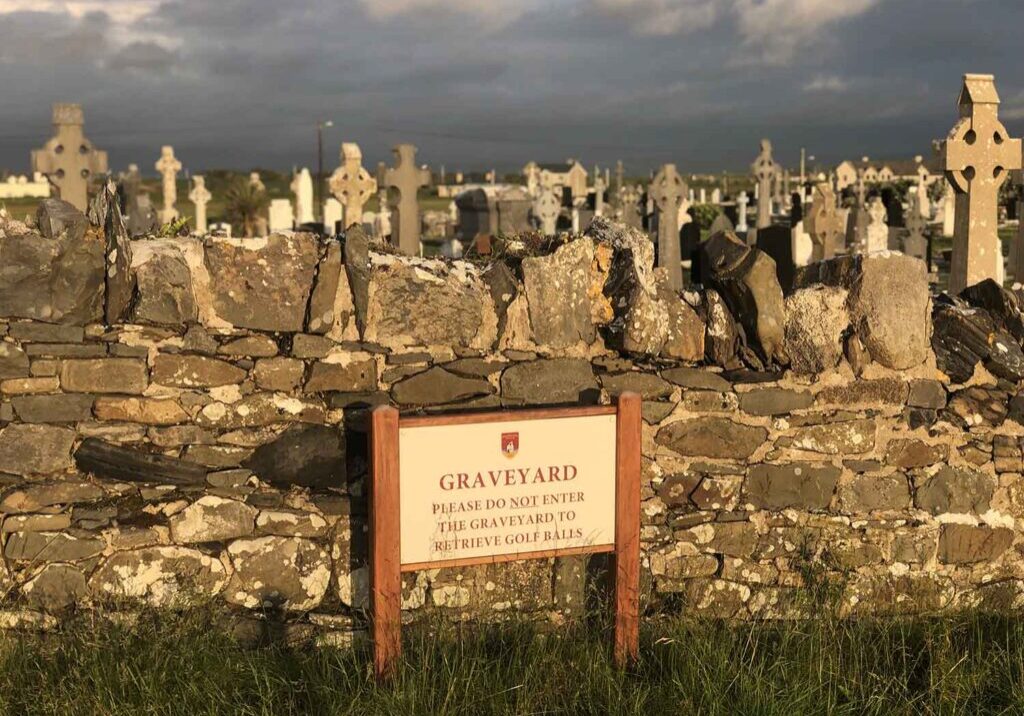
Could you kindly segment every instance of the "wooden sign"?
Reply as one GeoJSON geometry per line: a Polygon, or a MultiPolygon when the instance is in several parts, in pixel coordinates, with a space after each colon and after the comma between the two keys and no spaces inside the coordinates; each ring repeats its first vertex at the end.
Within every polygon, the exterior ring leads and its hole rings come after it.
{"type": "Polygon", "coordinates": [[[637,655],[639,611],[640,396],[626,393],[614,405],[400,418],[397,409],[385,406],[373,410],[371,424],[370,548],[371,552],[371,614],[377,677],[390,675],[400,654],[401,572],[425,569],[603,552],[615,552],[615,659],[621,666],[637,655]]]}

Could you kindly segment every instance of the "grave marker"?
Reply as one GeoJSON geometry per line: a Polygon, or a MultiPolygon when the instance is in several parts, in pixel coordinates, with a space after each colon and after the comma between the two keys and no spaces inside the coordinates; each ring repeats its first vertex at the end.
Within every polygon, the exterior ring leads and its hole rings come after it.
{"type": "Polygon", "coordinates": [[[70,203],[83,212],[88,208],[88,182],[93,175],[108,171],[107,153],[96,149],[83,133],[84,115],[81,106],[77,104],[53,104],[52,117],[55,134],[41,149],[31,151],[32,170],[46,175],[49,181],[58,189],[61,199],[70,203]]]}
{"type": "Polygon", "coordinates": [[[195,229],[197,234],[206,234],[208,230],[207,219],[207,204],[212,199],[212,195],[206,187],[205,182],[205,177],[201,175],[197,175],[193,177],[193,187],[189,194],[189,199],[193,202],[195,213],[195,229]]]}
{"type": "Polygon", "coordinates": [[[346,227],[362,223],[363,206],[378,189],[377,182],[362,165],[362,155],[360,147],[354,143],[343,143],[341,150],[341,164],[332,174],[329,180],[329,188],[332,194],[344,206],[344,220],[346,227]]]}
{"type": "Polygon", "coordinates": [[[392,244],[408,255],[420,255],[420,219],[417,198],[418,188],[430,186],[431,176],[427,169],[418,167],[415,162],[417,148],[411,144],[399,144],[392,149],[396,159],[394,168],[386,168],[378,180],[380,184],[391,189],[390,211],[395,215],[392,227],[392,244]]]}
{"type": "Polygon", "coordinates": [[[540,231],[544,234],[549,236],[555,234],[557,225],[557,220],[561,210],[561,205],[554,192],[545,189],[541,189],[540,194],[534,201],[532,210],[535,217],[539,224],[540,231]]]}
{"type": "Polygon", "coordinates": [[[161,157],[155,164],[155,168],[162,176],[162,199],[163,205],[160,214],[160,222],[166,224],[174,221],[177,216],[176,204],[177,198],[176,176],[182,167],[181,162],[175,158],[173,146],[165,145],[161,148],[161,157]]]}
{"type": "Polygon", "coordinates": [[[844,234],[845,222],[837,212],[835,195],[830,185],[826,182],[820,182],[815,185],[810,206],[805,221],[805,227],[811,238],[813,245],[811,257],[812,262],[830,259],[836,255],[840,246],[840,237],[844,234]]]}
{"type": "Polygon", "coordinates": [[[987,278],[999,280],[1002,274],[1002,252],[998,235],[997,208],[999,188],[1012,170],[1022,169],[1022,140],[1011,138],[998,118],[999,99],[992,75],[965,74],[958,104],[961,117],[942,144],[942,163],[947,178],[956,192],[956,214],[949,291],[956,293],[987,278]]]}
{"type": "Polygon", "coordinates": [[[903,250],[905,254],[927,261],[928,240],[925,234],[926,228],[926,223],[920,212],[919,195],[913,191],[909,193],[910,204],[905,219],[905,227],[907,232],[903,242],[903,250]]]}
{"type": "Polygon", "coordinates": [[[290,185],[291,190],[295,199],[295,208],[296,222],[300,225],[314,222],[313,203],[313,182],[308,168],[304,168],[296,173],[290,185]]]}
{"type": "Polygon", "coordinates": [[[772,157],[772,146],[769,139],[761,139],[761,152],[751,166],[752,172],[757,181],[757,203],[758,211],[756,228],[761,229],[771,225],[771,207],[772,183],[777,177],[777,165],[772,157]]]}
{"type": "Polygon", "coordinates": [[[657,219],[658,233],[657,237],[658,257],[658,265],[666,270],[668,278],[668,286],[675,291],[683,288],[679,228],[680,210],[687,188],[686,184],[678,172],[674,164],[665,164],[660,169],[651,183],[649,191],[658,211],[657,219]]]}

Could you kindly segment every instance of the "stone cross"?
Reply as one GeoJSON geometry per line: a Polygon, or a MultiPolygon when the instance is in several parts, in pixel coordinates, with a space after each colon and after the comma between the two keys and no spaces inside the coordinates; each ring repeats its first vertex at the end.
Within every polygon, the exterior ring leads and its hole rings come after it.
{"type": "Polygon", "coordinates": [[[206,187],[205,182],[205,177],[201,175],[197,175],[193,177],[193,187],[189,194],[189,199],[193,202],[195,210],[195,225],[196,233],[201,234],[206,234],[208,230],[207,219],[207,204],[212,199],[212,195],[206,187]]]}
{"type": "Polygon", "coordinates": [[[46,175],[48,179],[57,189],[61,199],[70,203],[83,212],[88,208],[88,182],[93,175],[107,172],[107,152],[97,150],[83,134],[84,116],[81,106],[77,104],[54,104],[52,110],[53,123],[55,135],[40,149],[31,152],[32,170],[46,175]]]}
{"type": "Polygon", "coordinates": [[[638,188],[633,185],[628,185],[623,187],[619,194],[620,198],[620,204],[619,213],[621,222],[628,226],[638,229],[642,229],[642,219],[640,202],[642,197],[638,188]]]}
{"type": "Polygon", "coordinates": [[[262,181],[258,172],[254,171],[250,173],[249,184],[255,187],[260,191],[265,191],[266,189],[264,184],[262,181]]]}
{"type": "Polygon", "coordinates": [[[552,190],[542,190],[540,196],[534,201],[532,210],[536,218],[539,223],[541,232],[548,236],[555,234],[557,225],[557,220],[561,210],[561,202],[552,190]]]}
{"type": "Polygon", "coordinates": [[[177,198],[176,176],[182,167],[180,161],[176,159],[172,145],[164,145],[161,150],[161,157],[155,164],[155,169],[161,174],[162,182],[163,205],[160,214],[160,222],[164,224],[172,222],[177,216],[176,204],[177,198]]]}
{"type": "Polygon", "coordinates": [[[407,255],[420,255],[420,222],[417,192],[419,188],[429,186],[432,177],[427,169],[418,167],[415,163],[417,148],[411,144],[398,144],[393,149],[396,159],[395,166],[384,170],[382,175],[378,180],[380,184],[392,189],[390,207],[395,216],[392,222],[392,243],[407,255]]]}
{"type": "Polygon", "coordinates": [[[960,118],[942,144],[942,166],[956,193],[954,238],[949,285],[949,293],[956,293],[987,278],[999,280],[1002,275],[1002,255],[998,233],[998,191],[1011,170],[1022,169],[1022,143],[1020,139],[1011,139],[998,117],[999,99],[992,75],[965,74],[959,101],[960,118]]]}
{"type": "Polygon", "coordinates": [[[925,221],[921,214],[919,196],[916,192],[909,192],[909,207],[905,219],[905,226],[907,233],[903,242],[904,253],[922,260],[927,260],[927,253],[928,241],[925,233],[926,227],[925,221]]]}
{"type": "Polygon", "coordinates": [[[681,252],[679,230],[679,213],[683,198],[687,192],[687,185],[679,174],[674,164],[664,164],[651,182],[649,190],[658,211],[658,235],[657,239],[658,257],[658,265],[667,271],[669,288],[679,291],[683,286],[682,279],[681,252]]]}
{"type": "Polygon", "coordinates": [[[341,150],[341,165],[334,171],[329,180],[329,188],[331,192],[345,208],[344,222],[346,226],[362,223],[363,206],[378,189],[377,182],[361,164],[362,154],[358,145],[354,143],[343,143],[341,150]]]}
{"type": "Polygon", "coordinates": [[[751,166],[752,172],[757,181],[758,199],[757,203],[758,209],[756,228],[765,228],[771,224],[771,207],[772,183],[777,177],[777,165],[772,156],[772,146],[769,139],[761,139],[761,152],[751,166]]]}
{"type": "Polygon", "coordinates": [[[602,216],[604,213],[604,199],[605,191],[607,186],[603,177],[599,174],[595,176],[594,184],[595,200],[595,207],[594,212],[595,216],[602,216]]]}
{"type": "Polygon", "coordinates": [[[736,200],[738,213],[738,218],[736,226],[736,232],[746,232],[749,228],[747,224],[747,207],[749,203],[749,199],[746,191],[741,191],[736,200]]]}
{"type": "Polygon", "coordinates": [[[821,182],[814,187],[810,208],[805,217],[804,224],[813,244],[811,262],[829,259],[836,255],[839,247],[839,237],[845,234],[845,222],[838,214],[836,208],[836,197],[829,183],[821,182]]]}
{"type": "Polygon", "coordinates": [[[866,231],[866,244],[863,249],[865,254],[869,254],[886,251],[888,247],[888,239],[889,233],[886,221],[887,213],[886,208],[880,197],[876,196],[870,200],[867,210],[869,221],[866,231]]]}
{"type": "Polygon", "coordinates": [[[307,168],[303,169],[296,173],[290,185],[295,199],[295,209],[296,223],[300,225],[314,222],[313,203],[313,186],[311,174],[307,168]]]}

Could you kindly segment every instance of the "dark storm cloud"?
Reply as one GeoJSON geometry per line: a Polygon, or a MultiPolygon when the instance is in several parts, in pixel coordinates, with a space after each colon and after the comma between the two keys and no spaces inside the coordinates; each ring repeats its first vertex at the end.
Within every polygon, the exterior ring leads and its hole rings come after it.
{"type": "Polygon", "coordinates": [[[87,134],[110,153],[114,168],[134,161],[148,171],[162,144],[171,143],[188,168],[313,165],[315,121],[330,118],[328,164],[334,165],[341,140],[360,142],[367,165],[390,159],[389,147],[400,140],[415,142],[424,161],[450,168],[518,168],[528,160],[579,158],[589,165],[623,159],[636,172],[668,160],[689,171],[744,168],[756,153],[760,136],[771,137],[782,160],[793,164],[802,145],[824,162],[850,157],[924,155],[953,122],[961,73],[996,72],[1008,126],[1018,134],[1024,127],[1024,71],[1015,60],[1018,29],[1024,21],[1024,4],[1016,0],[486,0],[166,0],[85,0],[75,16],[56,0],[0,0],[0,167],[26,171],[29,150],[46,139],[51,101],[80,101],[86,106],[87,134]]]}

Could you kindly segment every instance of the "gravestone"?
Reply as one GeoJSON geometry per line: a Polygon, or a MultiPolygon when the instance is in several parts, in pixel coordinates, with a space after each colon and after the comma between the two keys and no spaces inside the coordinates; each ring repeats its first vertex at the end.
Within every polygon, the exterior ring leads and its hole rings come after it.
{"type": "Polygon", "coordinates": [[[338,231],[343,215],[343,207],[339,201],[333,197],[329,197],[323,204],[323,219],[325,232],[329,235],[335,235],[338,231]]]}
{"type": "Polygon", "coordinates": [[[294,226],[294,214],[290,200],[283,198],[278,198],[271,201],[269,208],[268,222],[270,232],[276,232],[288,230],[292,230],[294,226]]]}
{"type": "Polygon", "coordinates": [[[197,175],[193,177],[193,186],[189,194],[189,198],[192,202],[194,206],[195,220],[195,231],[199,234],[206,234],[208,230],[207,217],[207,204],[212,199],[212,195],[206,187],[205,182],[205,177],[201,175],[197,175]]]}
{"type": "Polygon", "coordinates": [[[613,197],[613,204],[617,212],[621,209],[623,201],[623,192],[625,188],[624,179],[624,166],[622,160],[616,161],[615,180],[615,184],[613,197]]]}
{"type": "Polygon", "coordinates": [[[906,234],[903,240],[903,253],[927,261],[927,254],[928,242],[926,234],[926,223],[920,212],[919,200],[917,192],[909,192],[910,205],[905,217],[905,224],[906,234]]]}
{"type": "Polygon", "coordinates": [[[714,219],[709,229],[709,235],[713,235],[721,231],[734,231],[734,226],[731,220],[724,213],[720,213],[714,219]]]}
{"type": "Polygon", "coordinates": [[[956,193],[956,212],[949,291],[955,293],[989,278],[1001,282],[1003,273],[1001,246],[997,231],[997,206],[999,189],[1011,170],[1022,169],[1022,141],[1011,138],[998,118],[999,99],[992,75],[965,74],[958,104],[961,117],[942,144],[942,166],[956,193]]]}
{"type": "Polygon", "coordinates": [[[641,209],[641,194],[639,189],[634,185],[629,185],[622,188],[619,193],[620,201],[619,211],[620,221],[624,224],[633,228],[643,230],[643,215],[641,209]]]}
{"type": "Polygon", "coordinates": [[[164,145],[161,150],[161,157],[155,164],[155,168],[160,174],[162,178],[162,199],[163,205],[160,214],[160,222],[166,224],[174,221],[177,216],[176,202],[177,198],[176,176],[182,167],[180,161],[176,159],[172,145],[164,145]]]}
{"type": "Polygon", "coordinates": [[[698,281],[701,274],[699,263],[701,240],[701,231],[696,221],[689,221],[683,225],[679,232],[679,248],[684,267],[689,266],[693,281],[698,281]]]}
{"type": "Polygon", "coordinates": [[[802,199],[799,193],[793,193],[790,198],[790,222],[792,226],[803,221],[804,213],[802,202],[802,199]]]}
{"type": "Polygon", "coordinates": [[[599,175],[595,177],[594,186],[594,204],[593,211],[595,216],[603,216],[605,212],[605,192],[607,187],[604,178],[599,175]]]}
{"type": "Polygon", "coordinates": [[[941,203],[942,236],[949,238],[953,237],[955,226],[955,193],[949,181],[944,179],[944,190],[941,203]]]}
{"type": "Polygon", "coordinates": [[[542,189],[540,195],[533,201],[532,212],[540,231],[545,235],[550,236],[556,234],[557,222],[561,209],[561,203],[553,191],[542,189]]]}
{"type": "MultiPolygon", "coordinates": [[[[376,238],[383,240],[390,236],[391,230],[390,212],[387,201],[387,188],[380,185],[378,180],[378,211],[374,222],[373,233],[376,238]]],[[[385,164],[379,163],[377,172],[378,178],[383,174],[385,164]]]]}
{"type": "Polygon", "coordinates": [[[264,184],[261,179],[259,172],[254,171],[250,173],[249,184],[255,188],[260,191],[266,191],[266,188],[264,184]]]}
{"type": "Polygon", "coordinates": [[[657,235],[658,265],[666,270],[669,289],[678,290],[683,288],[680,246],[679,223],[679,212],[687,187],[674,164],[664,164],[654,178],[649,188],[649,193],[653,199],[658,212],[657,219],[658,231],[657,235]]]}
{"type": "Polygon", "coordinates": [[[344,206],[344,222],[346,227],[362,223],[363,207],[378,189],[377,182],[362,165],[362,153],[357,143],[343,143],[341,150],[341,164],[332,174],[329,180],[329,189],[333,196],[344,206]]]}
{"type": "Polygon", "coordinates": [[[31,151],[32,170],[43,174],[58,190],[60,198],[84,212],[88,207],[88,183],[92,176],[108,171],[107,153],[96,149],[83,133],[84,115],[81,106],[77,104],[53,104],[52,119],[55,135],[40,149],[31,151]]]}
{"type": "Polygon", "coordinates": [[[308,168],[303,168],[294,175],[290,188],[294,196],[296,223],[302,225],[314,222],[313,202],[314,204],[312,179],[308,168]]]}
{"type": "Polygon", "coordinates": [[[881,198],[876,196],[869,201],[867,212],[869,220],[866,228],[864,254],[871,254],[888,250],[889,246],[889,228],[886,222],[887,218],[887,211],[881,198]]]}
{"type": "Polygon", "coordinates": [[[711,202],[716,205],[720,204],[722,200],[722,194],[721,189],[717,188],[712,189],[711,198],[711,202]]]}
{"type": "Polygon", "coordinates": [[[809,234],[805,229],[802,219],[791,226],[792,250],[793,262],[796,267],[805,266],[813,261],[814,249],[814,244],[809,234]]]}
{"type": "Polygon", "coordinates": [[[796,268],[793,251],[793,241],[792,230],[788,227],[777,225],[772,225],[758,230],[756,236],[756,247],[770,256],[775,262],[778,279],[784,293],[788,293],[792,287],[796,268]]]}
{"type": "Polygon", "coordinates": [[[141,190],[141,177],[137,164],[130,164],[127,172],[121,175],[119,193],[121,198],[122,208],[126,221],[126,228],[130,236],[138,236],[151,233],[159,227],[159,219],[151,204],[149,195],[141,190]]]}
{"type": "Polygon", "coordinates": [[[759,229],[770,226],[771,222],[771,208],[772,182],[777,179],[777,165],[772,156],[772,146],[770,140],[762,139],[760,153],[751,166],[752,172],[756,180],[758,212],[756,226],[759,229]]]}
{"type": "Polygon", "coordinates": [[[393,215],[392,224],[392,244],[407,255],[420,255],[420,219],[417,198],[418,189],[430,185],[431,175],[427,169],[418,167],[415,162],[417,148],[411,144],[399,144],[394,147],[395,166],[384,170],[379,182],[391,190],[389,207],[393,215]]]}
{"type": "Polygon", "coordinates": [[[812,196],[812,200],[805,221],[805,227],[811,239],[813,245],[811,258],[812,262],[830,259],[836,255],[840,248],[840,239],[843,235],[845,230],[845,222],[837,211],[835,194],[828,182],[819,182],[815,186],[812,196]]]}
{"type": "Polygon", "coordinates": [[[749,203],[749,199],[746,191],[741,191],[739,196],[736,201],[738,209],[738,220],[736,224],[736,231],[739,233],[744,233],[748,231],[747,216],[747,207],[749,203]]]}

